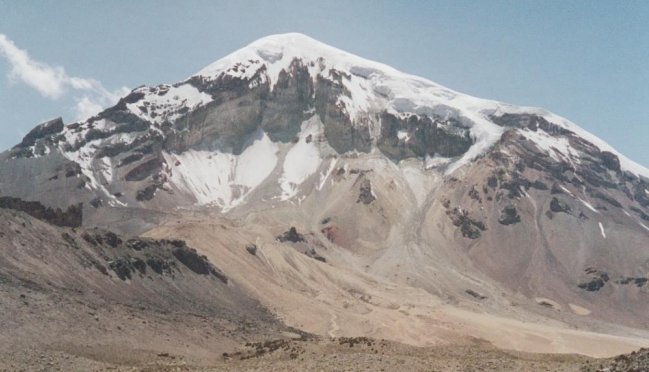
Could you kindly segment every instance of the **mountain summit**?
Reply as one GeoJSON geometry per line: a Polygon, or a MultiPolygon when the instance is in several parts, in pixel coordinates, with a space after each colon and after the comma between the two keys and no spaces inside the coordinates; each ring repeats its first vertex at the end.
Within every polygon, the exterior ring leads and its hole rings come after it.
{"type": "Polygon", "coordinates": [[[0,155],[0,202],[64,226],[98,227],[159,238],[182,238],[210,259],[224,274],[271,308],[290,325],[317,334],[361,334],[421,345],[436,342],[442,334],[461,334],[438,326],[453,321],[500,346],[530,351],[536,344],[529,337],[514,345],[496,335],[498,321],[483,323],[457,309],[488,314],[509,324],[521,334],[531,331],[526,322],[539,320],[556,328],[536,336],[562,336],[562,342],[544,344],[544,351],[597,353],[572,345],[565,323],[608,333],[638,336],[630,344],[643,344],[647,338],[646,309],[649,304],[649,171],[566,119],[539,108],[523,107],[465,95],[426,80],[333,48],[298,33],[265,37],[211,64],[182,82],[134,89],[118,103],[86,121],[66,125],[59,118],[37,126],[14,148],[0,155]],[[447,305],[453,308],[442,320],[437,311],[447,305]],[[425,333],[429,326],[442,333],[425,333]]]}

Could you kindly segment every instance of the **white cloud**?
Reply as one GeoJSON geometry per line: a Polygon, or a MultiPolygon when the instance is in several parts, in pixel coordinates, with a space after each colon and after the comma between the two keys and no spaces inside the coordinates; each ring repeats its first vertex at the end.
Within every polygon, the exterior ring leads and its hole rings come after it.
{"type": "Polygon", "coordinates": [[[69,76],[61,66],[51,66],[45,63],[31,59],[26,51],[19,48],[5,35],[0,33],[0,55],[6,59],[11,67],[8,77],[11,82],[21,81],[37,91],[45,97],[56,100],[69,94],[73,94],[76,102],[74,109],[78,120],[83,120],[96,114],[104,108],[114,104],[122,96],[129,92],[128,88],[123,87],[113,92],[106,90],[98,80],[69,76]]]}
{"type": "Polygon", "coordinates": [[[85,96],[77,100],[75,107],[75,111],[77,115],[76,120],[83,120],[91,117],[102,110],[103,106],[87,97],[85,96]]]}
{"type": "Polygon", "coordinates": [[[105,108],[113,105],[122,97],[131,91],[127,88],[123,87],[113,92],[108,91],[101,87],[101,89],[87,92],[83,95],[75,98],[76,103],[74,108],[75,114],[75,120],[82,121],[97,114],[105,108]]]}

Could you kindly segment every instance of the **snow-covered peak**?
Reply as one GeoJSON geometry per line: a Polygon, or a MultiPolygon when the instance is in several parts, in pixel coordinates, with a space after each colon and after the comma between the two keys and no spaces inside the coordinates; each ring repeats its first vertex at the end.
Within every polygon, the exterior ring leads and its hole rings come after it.
{"type": "MultiPolygon", "coordinates": [[[[195,76],[202,76],[206,78],[215,78],[222,74],[240,77],[250,77],[265,65],[267,78],[272,82],[271,87],[277,81],[279,73],[283,70],[287,70],[292,62],[296,59],[301,60],[303,64],[308,66],[312,75],[319,74],[326,77],[331,70],[337,70],[374,83],[375,93],[384,96],[398,96],[400,92],[407,96],[415,96],[421,93],[425,94],[420,98],[424,100],[433,95],[437,104],[441,100],[451,101],[462,95],[462,99],[473,98],[476,103],[484,104],[489,102],[498,103],[461,94],[424,78],[404,73],[387,65],[366,59],[336,48],[299,33],[287,33],[263,37],[200,70],[195,76]],[[380,83],[395,82],[402,79],[405,85],[401,88],[409,88],[403,92],[381,89],[380,83]]],[[[395,88],[394,84],[390,84],[390,88],[395,88]]]]}
{"type": "Polygon", "coordinates": [[[425,115],[452,116],[458,118],[470,128],[476,143],[462,158],[451,165],[448,171],[453,171],[484,152],[500,138],[503,128],[494,124],[489,117],[493,115],[524,113],[537,115],[572,132],[597,146],[603,151],[610,151],[619,157],[623,169],[649,177],[649,170],[622,155],[605,142],[566,119],[540,108],[518,106],[491,100],[482,99],[457,92],[427,79],[401,72],[387,65],[366,59],[333,47],[300,33],[287,33],[263,37],[204,68],[195,75],[210,80],[225,75],[246,79],[253,77],[263,68],[261,75],[274,87],[282,70],[288,70],[291,63],[297,59],[307,66],[312,77],[320,76],[328,79],[332,70],[345,73],[349,78],[342,80],[349,93],[350,97],[343,96],[338,99],[353,121],[373,112],[384,110],[398,115],[406,113],[425,115]]]}
{"type": "Polygon", "coordinates": [[[389,66],[362,58],[331,46],[299,33],[288,33],[268,36],[261,38],[202,69],[197,74],[205,77],[216,76],[225,72],[233,73],[232,67],[238,65],[248,65],[254,67],[262,64],[267,66],[271,80],[275,81],[280,70],[287,67],[296,58],[302,60],[306,65],[310,62],[321,62],[319,67],[323,70],[327,67],[337,69],[341,71],[349,71],[355,68],[372,68],[378,72],[397,74],[402,74],[389,66]]]}
{"type": "Polygon", "coordinates": [[[333,47],[299,33],[290,33],[267,36],[254,42],[209,65],[194,75],[209,80],[216,79],[225,75],[243,79],[250,79],[263,69],[261,76],[269,81],[271,90],[276,83],[282,70],[288,71],[291,63],[297,59],[308,68],[313,80],[317,77],[330,78],[332,71],[344,73],[346,77],[342,82],[351,95],[339,97],[339,103],[349,115],[352,122],[384,110],[397,115],[412,114],[458,118],[470,127],[476,143],[466,154],[448,170],[451,172],[485,151],[500,138],[503,129],[488,120],[487,115],[496,110],[500,103],[459,93],[429,80],[399,71],[387,65],[366,59],[333,47]]]}
{"type": "MultiPolygon", "coordinates": [[[[484,153],[501,138],[506,128],[493,122],[493,117],[508,114],[536,115],[570,131],[605,151],[610,151],[618,156],[623,169],[649,178],[649,170],[625,157],[603,141],[562,117],[539,108],[517,106],[496,101],[483,99],[460,93],[429,80],[399,71],[387,65],[360,57],[328,45],[300,33],[288,33],[268,36],[255,41],[206,67],[185,81],[178,84],[136,88],[126,101],[126,108],[145,122],[152,123],[151,130],[157,132],[163,123],[173,124],[180,118],[197,108],[210,105],[215,99],[208,87],[211,81],[217,84],[225,77],[240,79],[252,89],[261,84],[267,84],[273,90],[282,71],[291,71],[291,64],[298,60],[315,83],[318,79],[328,79],[344,86],[344,92],[337,97],[337,108],[348,115],[353,126],[359,123],[370,124],[372,138],[376,143],[381,135],[381,122],[376,117],[385,111],[402,119],[415,115],[446,119],[452,118],[462,130],[469,128],[473,143],[460,157],[451,159],[445,173],[450,174],[484,153]],[[197,77],[208,85],[197,84],[192,79],[197,77]]],[[[568,139],[541,134],[527,133],[526,137],[544,149],[562,148],[564,154],[578,154],[578,150],[571,149],[568,139]]],[[[409,141],[408,131],[401,130],[397,135],[399,141],[409,141]]],[[[80,131],[77,136],[86,135],[80,131]]]]}

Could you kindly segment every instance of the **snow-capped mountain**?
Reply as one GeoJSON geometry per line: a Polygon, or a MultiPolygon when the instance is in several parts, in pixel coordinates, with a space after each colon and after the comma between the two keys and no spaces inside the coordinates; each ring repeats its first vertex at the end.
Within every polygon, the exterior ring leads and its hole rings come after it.
{"type": "MultiPolygon", "coordinates": [[[[557,303],[574,304],[576,297],[596,316],[610,320],[617,316],[633,326],[643,322],[649,255],[649,170],[623,156],[604,142],[565,119],[542,109],[518,106],[464,95],[432,82],[341,51],[300,34],[267,36],[217,61],[178,84],[136,88],[116,105],[83,122],[65,125],[59,118],[37,126],[16,147],[0,156],[0,196],[40,202],[46,208],[63,209],[83,202],[83,223],[133,231],[145,229],[170,212],[200,208],[220,211],[234,217],[284,210],[276,219],[291,219],[336,247],[369,254],[368,272],[388,277],[401,270],[409,270],[409,280],[431,292],[448,293],[488,279],[529,298],[553,298],[557,303]],[[629,304],[624,310],[614,304],[622,299],[629,304]],[[458,280],[439,279],[439,271],[458,280]],[[461,274],[465,269],[480,275],[461,274]]],[[[484,283],[480,291],[496,301],[499,291],[484,283]]]]}
{"type": "Polygon", "coordinates": [[[551,132],[520,129],[522,135],[558,160],[579,161],[580,151],[570,145],[570,136],[579,137],[620,159],[622,169],[647,176],[649,171],[620,155],[603,142],[566,120],[541,109],[521,107],[464,95],[424,79],[400,72],[388,66],[361,58],[326,45],[301,34],[283,34],[263,38],[208,66],[179,84],[136,88],[115,106],[84,122],[65,126],[57,120],[38,126],[8,156],[13,159],[58,154],[70,161],[69,166],[77,168],[83,187],[108,206],[137,206],[150,200],[161,190],[176,193],[183,201],[179,205],[210,204],[228,209],[240,203],[277,169],[277,197],[287,199],[297,195],[301,183],[317,171],[328,155],[380,152],[396,162],[408,158],[419,158],[431,167],[442,165],[445,173],[449,174],[486,152],[500,139],[507,126],[504,119],[525,116],[543,121],[571,135],[558,138],[551,132]],[[139,188],[128,193],[125,182],[138,184],[139,188]]]}

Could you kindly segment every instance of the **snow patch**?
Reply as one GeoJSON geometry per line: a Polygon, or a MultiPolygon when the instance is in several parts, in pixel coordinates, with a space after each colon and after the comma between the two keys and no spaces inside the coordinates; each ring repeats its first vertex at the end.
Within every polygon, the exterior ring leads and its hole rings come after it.
{"type": "Polygon", "coordinates": [[[112,183],[113,177],[113,173],[112,164],[109,158],[94,159],[95,149],[93,142],[101,142],[101,140],[96,140],[89,143],[85,146],[76,151],[66,152],[60,149],[61,154],[69,160],[78,164],[81,170],[81,174],[87,178],[85,188],[89,191],[100,191],[110,200],[112,200],[125,207],[127,205],[120,201],[113,195],[112,195],[104,185],[112,183]],[[99,182],[95,174],[97,168],[99,173],[106,182],[99,182]]]}
{"type": "Polygon", "coordinates": [[[542,130],[533,131],[529,130],[518,130],[524,137],[533,142],[541,149],[550,155],[556,161],[568,160],[570,162],[578,158],[576,151],[572,149],[568,139],[563,137],[554,137],[542,130]]]}
{"type": "Polygon", "coordinates": [[[326,181],[335,168],[335,167],[337,163],[338,159],[334,158],[335,159],[331,159],[328,169],[323,173],[321,173],[321,178],[317,188],[318,191],[322,190],[326,181]]]}
{"type": "Polygon", "coordinates": [[[102,175],[106,183],[111,183],[113,180],[113,169],[111,159],[108,157],[104,157],[98,160],[98,168],[102,175]]]}
{"type": "Polygon", "coordinates": [[[265,133],[257,132],[258,138],[237,157],[234,183],[246,186],[252,189],[259,185],[274,169],[278,160],[277,156],[278,148],[265,133]]]}
{"type": "Polygon", "coordinates": [[[173,165],[169,182],[194,197],[199,205],[213,204],[222,207],[226,211],[242,202],[246,196],[267,178],[276,166],[278,147],[266,134],[260,132],[255,140],[238,156],[228,153],[222,153],[215,151],[204,151],[190,150],[179,154],[163,153],[167,163],[173,165]]]}
{"type": "Polygon", "coordinates": [[[569,195],[574,197],[574,194],[572,192],[562,185],[559,185],[560,188],[569,195]]]}
{"type": "Polygon", "coordinates": [[[319,150],[316,144],[316,139],[322,132],[322,125],[316,115],[302,123],[301,130],[298,137],[298,142],[287,152],[283,166],[283,172],[279,180],[280,186],[282,190],[281,200],[287,200],[295,196],[299,190],[299,186],[310,176],[316,172],[322,161],[319,150]]]}
{"type": "Polygon", "coordinates": [[[433,156],[426,155],[424,162],[425,169],[427,170],[435,168],[442,167],[446,166],[452,162],[453,160],[452,158],[442,157],[437,155],[433,156]]]}
{"type": "Polygon", "coordinates": [[[599,222],[599,226],[601,234],[602,235],[604,239],[606,239],[606,235],[604,227],[602,223],[603,222],[599,222]]]}
{"type": "Polygon", "coordinates": [[[588,202],[580,198],[577,198],[582,204],[592,211],[599,214],[601,213],[593,206],[588,202]]]}
{"type": "Polygon", "coordinates": [[[186,109],[191,110],[201,105],[204,105],[212,101],[212,97],[189,84],[183,84],[176,87],[165,85],[153,88],[144,87],[136,89],[135,92],[145,93],[145,97],[134,103],[127,104],[127,108],[134,114],[142,119],[153,123],[160,124],[166,121],[173,122],[181,116],[186,109]]]}

